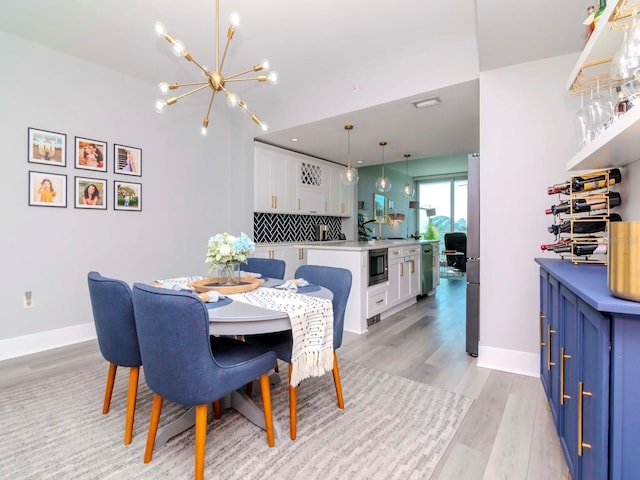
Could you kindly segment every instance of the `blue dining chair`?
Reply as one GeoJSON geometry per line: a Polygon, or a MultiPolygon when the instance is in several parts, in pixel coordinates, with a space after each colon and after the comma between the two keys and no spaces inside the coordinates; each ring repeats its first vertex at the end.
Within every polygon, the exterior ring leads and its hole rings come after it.
{"type": "Polygon", "coordinates": [[[174,291],[137,283],[133,287],[132,295],[136,326],[147,385],[154,393],[150,423],[144,459],[145,464],[151,461],[163,402],[165,398],[177,403],[195,407],[195,478],[199,480],[204,477],[204,455],[205,451],[208,405],[244,386],[250,381],[259,377],[262,394],[267,440],[269,447],[274,446],[274,434],[268,373],[275,366],[276,356],[274,352],[265,352],[250,345],[231,338],[210,336],[208,311],[202,300],[188,291],[174,291]]]}
{"type": "Polygon", "coordinates": [[[105,277],[94,271],[88,273],[88,284],[91,304],[99,347],[102,355],[109,363],[109,367],[103,404],[103,414],[107,414],[110,409],[110,404],[116,375],[117,367],[129,367],[129,384],[128,389],[124,445],[131,444],[139,376],[139,369],[142,364],[135,324],[133,307],[131,297],[131,290],[128,284],[120,280],[105,277]]]}
{"type": "Polygon", "coordinates": [[[286,264],[283,260],[277,259],[258,258],[250,257],[247,260],[247,265],[242,268],[244,270],[248,272],[261,274],[262,277],[278,279],[284,279],[286,264]]]}
{"type": "MultiPolygon", "coordinates": [[[[295,278],[303,278],[311,284],[319,285],[331,290],[333,297],[332,301],[334,318],[333,325],[333,342],[334,354],[332,371],[339,409],[344,409],[344,404],[336,350],[341,346],[343,336],[345,312],[352,281],[352,276],[350,271],[344,268],[314,265],[302,265],[295,271],[295,278]]],[[[253,335],[245,335],[245,342],[255,345],[264,351],[274,351],[279,359],[289,364],[289,380],[291,379],[292,369],[291,360],[293,343],[292,332],[288,331],[253,335]]],[[[297,387],[292,387],[289,382],[290,418],[290,435],[292,440],[296,440],[297,432],[297,387]]]]}

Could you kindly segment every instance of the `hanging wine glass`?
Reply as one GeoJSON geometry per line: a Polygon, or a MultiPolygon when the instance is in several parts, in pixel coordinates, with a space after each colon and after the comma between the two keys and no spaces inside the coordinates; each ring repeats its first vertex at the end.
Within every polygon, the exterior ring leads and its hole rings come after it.
{"type": "Polygon", "coordinates": [[[576,143],[578,152],[591,142],[591,134],[588,110],[587,109],[584,104],[584,93],[580,98],[581,105],[574,118],[574,127],[576,138],[576,143]]]}
{"type": "Polygon", "coordinates": [[[596,84],[596,94],[592,96],[587,108],[592,140],[609,126],[613,117],[613,110],[609,101],[600,91],[600,81],[597,77],[596,84]]]}
{"type": "Polygon", "coordinates": [[[630,54],[629,50],[628,29],[625,25],[623,32],[623,40],[619,48],[613,56],[610,67],[610,75],[613,80],[623,80],[630,77],[633,72],[629,68],[629,58],[630,54]]]}

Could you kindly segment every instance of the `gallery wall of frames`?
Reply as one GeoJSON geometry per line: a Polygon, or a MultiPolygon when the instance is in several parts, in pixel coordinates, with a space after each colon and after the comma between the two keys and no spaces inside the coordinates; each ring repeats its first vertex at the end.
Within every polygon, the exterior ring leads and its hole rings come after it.
{"type": "Polygon", "coordinates": [[[36,170],[28,170],[28,206],[35,206],[67,208],[68,198],[76,209],[107,210],[109,205],[116,211],[142,211],[142,186],[140,182],[128,181],[127,176],[142,177],[142,148],[113,143],[109,149],[109,144],[105,141],[85,137],[75,136],[72,148],[67,151],[67,134],[28,127],[27,159],[28,163],[42,165],[36,170]],[[67,160],[73,158],[68,163],[73,165],[73,180],[68,180],[68,175],[67,160]],[[110,171],[119,177],[108,179],[104,176],[110,171]],[[66,170],[59,170],[54,167],[62,167],[66,170]]]}

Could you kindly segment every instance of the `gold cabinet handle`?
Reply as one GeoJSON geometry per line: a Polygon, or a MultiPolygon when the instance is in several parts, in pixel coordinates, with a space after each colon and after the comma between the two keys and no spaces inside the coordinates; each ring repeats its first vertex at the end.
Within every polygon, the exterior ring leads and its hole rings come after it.
{"type": "Polygon", "coordinates": [[[572,359],[571,355],[565,354],[565,349],[563,346],[561,349],[561,363],[560,368],[561,366],[560,375],[560,404],[564,406],[564,399],[571,399],[571,396],[565,394],[565,381],[564,383],[565,378],[564,374],[565,368],[565,359],[572,359]]]}
{"type": "Polygon", "coordinates": [[[543,340],[543,320],[546,319],[546,315],[539,313],[540,334],[539,339],[540,337],[540,344],[541,350],[546,344],[543,340]]]}
{"type": "Polygon", "coordinates": [[[583,441],[583,397],[586,396],[592,397],[592,393],[590,392],[584,391],[584,387],[583,382],[579,382],[578,401],[578,455],[582,457],[584,448],[591,449],[592,447],[591,445],[583,441]]]}
{"type": "Polygon", "coordinates": [[[380,299],[376,301],[376,304],[379,304],[384,302],[384,299],[380,299]]]}
{"type": "Polygon", "coordinates": [[[411,274],[414,274],[415,272],[415,262],[414,260],[410,260],[411,264],[411,274]]]}
{"type": "Polygon", "coordinates": [[[404,276],[404,263],[400,263],[401,270],[400,275],[400,276],[404,276]]]}
{"type": "Polygon", "coordinates": [[[301,200],[298,198],[297,202],[298,206],[298,211],[300,211],[301,207],[301,200]]]}
{"type": "Polygon", "coordinates": [[[555,334],[557,332],[554,330],[552,330],[550,325],[547,325],[547,367],[550,371],[551,367],[557,365],[553,362],[551,362],[551,334],[555,334]]]}

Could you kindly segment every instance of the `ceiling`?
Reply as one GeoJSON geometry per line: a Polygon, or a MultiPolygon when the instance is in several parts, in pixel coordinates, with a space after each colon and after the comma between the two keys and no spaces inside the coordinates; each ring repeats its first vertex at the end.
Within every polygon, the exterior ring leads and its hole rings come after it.
{"type": "MultiPolygon", "coordinates": [[[[230,10],[240,13],[242,22],[232,42],[222,74],[240,72],[268,57],[283,80],[275,87],[246,82],[236,89],[251,108],[272,127],[268,134],[255,133],[263,141],[339,163],[346,164],[347,139],[344,124],[354,124],[351,139],[352,161],[363,160],[363,165],[380,164],[382,157],[379,141],[386,140],[385,163],[404,162],[405,152],[413,160],[479,151],[479,72],[582,50],[588,0],[542,0],[527,3],[504,0],[399,0],[388,2],[329,0],[314,3],[297,0],[220,0],[220,29],[223,39],[230,10]],[[411,105],[411,101],[437,95],[443,103],[419,110],[411,105]]],[[[197,81],[195,67],[168,53],[168,45],[153,34],[154,21],[162,20],[173,37],[182,39],[199,63],[214,65],[215,0],[114,0],[106,1],[64,0],[49,2],[42,0],[3,0],[0,4],[0,29],[147,82],[172,81],[197,81]]],[[[200,98],[204,110],[208,96],[200,98]]]]}

